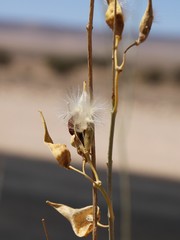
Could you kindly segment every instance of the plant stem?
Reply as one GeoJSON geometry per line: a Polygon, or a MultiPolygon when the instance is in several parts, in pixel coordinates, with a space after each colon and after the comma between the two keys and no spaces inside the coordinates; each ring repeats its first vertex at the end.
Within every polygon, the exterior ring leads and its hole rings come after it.
{"type": "Polygon", "coordinates": [[[46,219],[42,219],[42,223],[45,235],[46,236],[46,240],[49,240],[49,238],[46,225],[45,220],[46,219]]]}
{"type": "Polygon", "coordinates": [[[91,100],[92,100],[93,96],[93,72],[92,55],[92,37],[93,23],[94,7],[94,0],[90,0],[90,6],[89,17],[89,21],[86,27],[87,31],[88,39],[88,59],[87,57],[88,63],[88,87],[91,100]]]}
{"type": "Polygon", "coordinates": [[[93,184],[94,188],[98,189],[102,194],[107,204],[109,215],[111,220],[114,222],[114,215],[113,208],[111,200],[108,195],[108,194],[103,187],[99,181],[97,182],[95,181],[84,172],[83,172],[80,170],[70,165],[69,168],[69,169],[74,171],[82,175],[87,179],[93,184]]]}
{"type": "MultiPolygon", "coordinates": [[[[108,167],[107,174],[107,188],[108,196],[111,202],[112,207],[113,206],[112,193],[112,174],[113,158],[112,160],[113,150],[114,135],[115,127],[115,122],[117,113],[118,101],[118,85],[119,71],[116,69],[117,65],[117,51],[120,38],[116,36],[115,31],[116,33],[116,16],[117,4],[117,0],[115,0],[114,3],[114,24],[112,52],[112,80],[113,84],[112,89],[112,104],[111,121],[110,126],[109,143],[108,154],[108,158],[107,169],[108,167]]],[[[114,217],[112,218],[110,213],[108,214],[109,232],[109,240],[114,240],[115,236],[114,235],[114,217]]]]}
{"type": "MultiPolygon", "coordinates": [[[[90,1],[89,21],[87,26],[88,42],[88,88],[90,96],[90,99],[92,102],[93,98],[93,73],[92,54],[92,35],[93,25],[94,7],[94,0],[90,0],[90,1]]],[[[93,229],[92,240],[97,240],[97,189],[93,184],[92,191],[93,210],[93,229]]],[[[96,160],[95,141],[95,128],[93,125],[93,138],[91,150],[91,157],[92,165],[96,173],[96,160]]],[[[93,177],[95,180],[94,172],[93,170],[93,177]]]]}

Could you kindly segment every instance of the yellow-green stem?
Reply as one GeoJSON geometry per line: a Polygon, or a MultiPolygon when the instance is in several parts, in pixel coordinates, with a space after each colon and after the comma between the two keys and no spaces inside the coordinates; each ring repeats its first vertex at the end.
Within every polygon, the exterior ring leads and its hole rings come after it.
{"type": "MultiPolygon", "coordinates": [[[[94,180],[99,181],[100,181],[99,178],[98,174],[97,173],[96,169],[93,164],[91,160],[88,152],[85,152],[84,155],[85,160],[89,165],[92,171],[94,180]]],[[[85,171],[85,165],[83,169],[84,169],[84,173],[85,171]]]]}

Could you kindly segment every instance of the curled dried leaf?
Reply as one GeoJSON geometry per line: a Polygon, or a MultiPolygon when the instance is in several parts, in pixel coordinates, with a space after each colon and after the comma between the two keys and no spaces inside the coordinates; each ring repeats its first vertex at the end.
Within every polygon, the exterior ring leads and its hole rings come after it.
{"type": "MultiPolygon", "coordinates": [[[[120,40],[121,39],[123,30],[124,28],[124,19],[122,10],[121,6],[117,0],[116,7],[116,24],[115,35],[119,36],[120,40]]],[[[114,29],[114,25],[115,11],[114,12],[115,8],[115,0],[113,0],[108,2],[108,8],[105,15],[105,19],[107,24],[112,30],[114,29]]]]}
{"type": "MultiPolygon", "coordinates": [[[[49,201],[46,202],[46,203],[51,206],[61,214],[71,223],[74,233],[79,237],[84,237],[91,233],[93,229],[93,206],[88,206],[83,208],[75,209],[70,207],[63,204],[54,203],[49,201]]],[[[98,206],[97,211],[97,219],[100,220],[100,211],[98,206]]]]}
{"type": "Polygon", "coordinates": [[[42,119],[44,130],[44,143],[47,144],[50,149],[51,152],[60,165],[66,168],[68,168],[70,164],[71,160],[71,156],[70,152],[65,144],[54,144],[52,139],[49,134],[46,122],[42,112],[40,112],[41,117],[42,119]]]}
{"type": "Polygon", "coordinates": [[[148,0],[148,5],[146,9],[144,14],[140,23],[139,30],[139,37],[137,41],[136,42],[137,46],[138,45],[145,41],[147,38],[151,29],[151,28],[153,21],[154,17],[153,13],[152,0],[148,0]]]}

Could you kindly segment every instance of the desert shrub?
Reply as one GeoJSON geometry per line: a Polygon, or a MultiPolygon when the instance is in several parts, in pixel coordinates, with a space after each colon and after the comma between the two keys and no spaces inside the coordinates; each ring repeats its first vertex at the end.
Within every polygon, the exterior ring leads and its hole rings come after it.
{"type": "Polygon", "coordinates": [[[161,69],[157,68],[151,68],[144,70],[143,75],[142,73],[144,82],[148,83],[149,84],[158,84],[162,83],[163,79],[163,71],[161,69]]]}
{"type": "Polygon", "coordinates": [[[2,66],[6,66],[10,64],[12,60],[12,57],[9,52],[3,49],[0,49],[0,65],[2,66]]]}

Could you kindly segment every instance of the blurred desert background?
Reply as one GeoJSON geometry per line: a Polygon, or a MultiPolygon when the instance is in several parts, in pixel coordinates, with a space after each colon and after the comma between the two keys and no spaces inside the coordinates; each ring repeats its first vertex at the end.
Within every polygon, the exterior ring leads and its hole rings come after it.
{"type": "MultiPolygon", "coordinates": [[[[1,90],[1,136],[0,149],[3,153],[24,155],[42,158],[46,158],[48,153],[42,143],[42,127],[39,118],[38,110],[42,110],[46,117],[53,136],[56,141],[69,144],[69,136],[67,130],[67,124],[61,116],[67,109],[66,101],[70,94],[76,94],[77,89],[82,87],[82,81],[87,80],[86,51],[86,32],[80,31],[42,26],[29,26],[21,24],[0,24],[0,38],[1,90]]],[[[116,126],[115,155],[114,165],[120,165],[123,149],[126,148],[130,171],[145,174],[180,179],[180,171],[178,167],[180,156],[179,148],[180,130],[179,122],[180,114],[179,110],[180,96],[179,92],[180,86],[180,71],[179,67],[180,57],[176,52],[180,47],[179,40],[154,39],[152,38],[140,47],[132,50],[128,55],[127,66],[120,81],[120,102],[119,113],[116,126]]],[[[94,33],[94,77],[95,99],[106,106],[103,114],[97,127],[98,162],[102,167],[106,165],[107,153],[101,149],[102,145],[107,148],[108,143],[111,91],[111,35],[107,33],[94,33]]],[[[126,41],[123,46],[127,45],[126,41]]]]}
{"type": "MultiPolygon", "coordinates": [[[[27,238],[25,239],[44,239],[40,218],[47,217],[51,239],[61,238],[66,239],[72,237],[69,224],[51,209],[44,204],[47,199],[79,207],[90,202],[90,187],[81,177],[59,168],[49,151],[43,143],[43,129],[38,111],[43,111],[50,132],[54,142],[67,144],[72,150],[73,163],[78,166],[80,160],[70,145],[70,136],[67,129],[67,121],[63,119],[62,115],[67,109],[66,101],[69,95],[82,88],[82,82],[88,78],[87,63],[87,36],[85,26],[78,27],[62,24],[47,24],[34,21],[25,22],[0,19],[0,143],[0,238],[4,240],[27,238]]],[[[120,80],[120,100],[116,126],[116,132],[114,144],[114,173],[115,177],[114,190],[115,194],[114,198],[118,230],[119,223],[122,217],[119,205],[121,201],[123,176],[124,170],[128,171],[131,185],[132,215],[132,240],[180,239],[179,223],[180,219],[180,128],[180,36],[160,35],[152,34],[149,39],[142,45],[134,48],[128,52],[127,64],[120,80]]],[[[100,30],[94,28],[93,42],[94,76],[94,94],[96,101],[104,104],[105,108],[100,120],[96,127],[97,165],[102,177],[106,182],[106,168],[111,105],[111,32],[106,29],[100,30]]],[[[122,51],[137,37],[137,32],[130,31],[125,33],[119,54],[120,59],[122,51]]],[[[105,216],[107,210],[104,203],[100,196],[100,202],[105,216]]],[[[106,236],[100,231],[100,236],[106,236]]]]}

